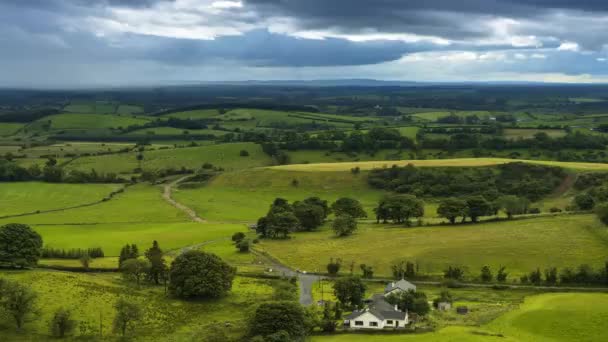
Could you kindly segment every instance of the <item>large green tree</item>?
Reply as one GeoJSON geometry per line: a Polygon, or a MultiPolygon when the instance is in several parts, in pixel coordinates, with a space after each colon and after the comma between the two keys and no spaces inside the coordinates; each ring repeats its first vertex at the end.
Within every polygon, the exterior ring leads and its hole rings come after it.
{"type": "Polygon", "coordinates": [[[0,280],[0,306],[8,317],[12,318],[18,330],[22,329],[25,323],[35,320],[39,314],[39,310],[37,305],[38,295],[29,287],[13,281],[0,280]]]}
{"type": "Polygon", "coordinates": [[[362,206],[360,202],[355,199],[343,197],[335,201],[331,206],[332,210],[336,216],[347,215],[351,216],[355,218],[361,218],[368,217],[362,206]]]}
{"type": "Polygon", "coordinates": [[[467,214],[467,203],[463,200],[455,198],[448,198],[441,201],[437,209],[437,214],[441,217],[443,217],[449,220],[453,225],[458,217],[465,217],[467,214]]]}
{"type": "Polygon", "coordinates": [[[294,214],[299,222],[299,226],[302,230],[307,231],[311,231],[322,225],[325,218],[325,210],[320,206],[315,204],[311,204],[304,202],[295,202],[293,205],[294,210],[294,214]]]}
{"type": "Polygon", "coordinates": [[[233,280],[236,272],[235,268],[229,265],[217,256],[213,254],[192,250],[179,255],[171,264],[169,290],[173,295],[184,298],[215,298],[220,297],[231,289],[233,280]]]}
{"type": "Polygon", "coordinates": [[[336,297],[343,305],[351,307],[359,306],[361,305],[365,295],[366,287],[360,278],[355,276],[346,277],[337,279],[334,283],[334,294],[336,297]]]}
{"type": "Polygon", "coordinates": [[[470,218],[472,222],[477,222],[479,217],[484,216],[488,216],[493,214],[493,208],[490,202],[486,200],[483,196],[473,196],[466,199],[467,205],[467,213],[470,218]]]}
{"type": "Polygon", "coordinates": [[[388,195],[380,200],[378,206],[375,210],[378,221],[381,219],[384,220],[390,219],[395,223],[404,223],[409,224],[410,218],[421,218],[424,214],[424,203],[412,195],[398,194],[396,195],[388,195]]]}
{"type": "Polygon", "coordinates": [[[167,270],[167,266],[164,258],[163,253],[156,239],[153,243],[152,247],[148,249],[145,253],[145,255],[150,264],[148,272],[149,279],[158,285],[161,279],[165,278],[167,270]]]}
{"type": "Polygon", "coordinates": [[[13,266],[22,267],[30,267],[36,265],[41,254],[43,242],[41,236],[27,225],[22,224],[12,223],[0,227],[0,262],[13,266]]]}

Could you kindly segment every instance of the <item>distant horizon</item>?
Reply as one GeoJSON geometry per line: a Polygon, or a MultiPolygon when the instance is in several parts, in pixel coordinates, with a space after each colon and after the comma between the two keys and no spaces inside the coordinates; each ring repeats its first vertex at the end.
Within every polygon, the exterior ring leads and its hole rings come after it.
{"type": "Polygon", "coordinates": [[[502,85],[517,86],[529,86],[533,85],[544,86],[608,86],[608,82],[568,82],[546,81],[519,81],[515,80],[493,81],[422,81],[360,78],[344,78],[340,79],[302,79],[268,80],[258,79],[219,81],[177,81],[157,82],[146,84],[112,84],[60,86],[38,86],[0,85],[0,90],[6,91],[11,90],[36,91],[86,91],[138,89],[202,86],[279,86],[314,87],[404,87],[453,85],[454,86],[464,85],[477,86],[498,86],[502,85]]]}
{"type": "Polygon", "coordinates": [[[157,86],[195,82],[244,82],[248,80],[285,80],[358,79],[394,80],[401,82],[450,83],[504,82],[517,83],[569,84],[608,83],[608,2],[595,0],[573,2],[561,0],[465,0],[456,2],[444,0],[410,1],[333,0],[281,1],[257,0],[93,0],[29,1],[7,0],[0,2],[0,31],[3,47],[0,63],[0,86],[33,89],[70,89],[157,86]]]}

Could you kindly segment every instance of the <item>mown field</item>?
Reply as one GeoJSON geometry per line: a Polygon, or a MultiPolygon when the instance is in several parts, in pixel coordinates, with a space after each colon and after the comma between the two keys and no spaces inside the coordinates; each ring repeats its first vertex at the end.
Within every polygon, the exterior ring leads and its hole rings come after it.
{"type": "Polygon", "coordinates": [[[358,232],[350,237],[338,238],[328,229],[310,233],[297,233],[289,240],[263,240],[259,247],[290,266],[305,270],[324,270],[329,258],[342,258],[346,265],[353,261],[357,264],[364,263],[373,266],[376,274],[390,277],[390,265],[396,261],[407,260],[418,263],[421,273],[440,275],[448,265],[458,265],[467,267],[469,277],[477,277],[481,266],[488,265],[495,269],[502,265],[507,267],[513,279],[538,267],[542,270],[549,267],[575,267],[581,264],[589,264],[599,269],[608,258],[608,232],[600,226],[593,215],[564,215],[512,221],[487,222],[475,224],[410,228],[378,224],[361,224],[358,232]]]}
{"type": "Polygon", "coordinates": [[[123,185],[87,184],[89,185],[77,184],[57,184],[38,182],[21,182],[19,183],[0,183],[0,217],[34,212],[72,207],[79,205],[100,201],[114,191],[120,189],[123,185]]]}
{"type": "Polygon", "coordinates": [[[295,171],[307,171],[311,172],[324,171],[348,171],[358,166],[362,170],[370,170],[376,168],[391,167],[392,165],[403,166],[410,164],[419,167],[464,167],[489,166],[515,162],[523,162],[560,167],[568,169],[586,171],[608,171],[608,164],[598,163],[574,162],[567,162],[511,159],[501,158],[458,158],[456,159],[413,160],[362,161],[358,162],[330,163],[300,164],[284,165],[270,167],[273,169],[295,171]]]}
{"type": "Polygon", "coordinates": [[[0,321],[0,334],[5,341],[49,341],[48,324],[55,310],[63,307],[71,310],[82,326],[89,326],[90,339],[100,335],[100,324],[102,329],[101,335],[112,340],[118,336],[112,332],[112,324],[115,314],[113,305],[120,298],[126,298],[139,304],[144,310],[143,320],[139,323],[132,339],[138,341],[162,340],[167,341],[179,341],[202,340],[210,326],[220,325],[228,335],[235,338],[243,335],[245,321],[257,303],[266,300],[273,292],[274,280],[237,277],[233,284],[232,291],[223,299],[204,301],[182,301],[165,296],[163,286],[137,288],[123,281],[119,275],[112,273],[88,274],[38,270],[29,271],[0,271],[0,277],[16,280],[29,285],[38,295],[38,302],[41,314],[38,318],[26,324],[22,332],[17,332],[9,319],[0,321]],[[224,322],[230,322],[232,327],[224,327],[224,322]]]}
{"type": "MultiPolygon", "coordinates": [[[[235,170],[261,166],[267,166],[272,164],[272,159],[262,151],[261,146],[253,143],[233,143],[173,149],[160,149],[144,152],[144,158],[141,165],[144,170],[157,170],[169,168],[177,169],[182,167],[197,169],[207,162],[227,170],[235,170]],[[247,150],[250,156],[244,157],[240,156],[240,150],[247,150]]],[[[131,173],[138,167],[137,152],[79,158],[68,164],[67,168],[84,171],[94,169],[98,172],[131,173]]]]}

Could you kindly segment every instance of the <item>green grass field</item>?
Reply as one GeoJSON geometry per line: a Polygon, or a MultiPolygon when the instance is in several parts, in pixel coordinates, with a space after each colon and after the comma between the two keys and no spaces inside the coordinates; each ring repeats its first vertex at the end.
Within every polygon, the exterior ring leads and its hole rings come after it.
{"type": "Polygon", "coordinates": [[[605,341],[608,331],[608,325],[604,324],[608,319],[608,294],[595,294],[565,293],[563,294],[545,294],[526,298],[525,303],[517,310],[510,312],[490,323],[487,327],[492,330],[519,341],[605,341]]]}
{"type": "Polygon", "coordinates": [[[576,266],[586,263],[600,268],[608,258],[608,232],[599,225],[593,215],[566,215],[561,216],[465,225],[406,228],[388,225],[360,224],[360,229],[355,235],[345,238],[336,238],[329,229],[311,233],[298,233],[288,240],[263,240],[259,247],[289,265],[304,270],[324,269],[330,257],[343,259],[346,265],[352,261],[373,266],[377,275],[390,276],[390,265],[395,261],[404,259],[418,262],[421,272],[439,275],[449,265],[459,265],[468,267],[468,277],[478,277],[479,268],[487,264],[495,269],[500,265],[506,266],[512,278],[537,268],[576,266]]]}
{"type": "Polygon", "coordinates": [[[321,163],[335,163],[348,162],[371,161],[401,160],[405,158],[415,157],[414,155],[407,151],[389,150],[379,150],[373,154],[363,153],[349,154],[341,152],[334,152],[319,150],[299,150],[297,151],[288,151],[291,163],[296,164],[321,163]]]}
{"type": "Polygon", "coordinates": [[[313,195],[332,202],[341,197],[349,197],[358,198],[371,216],[372,210],[384,192],[370,188],[367,184],[365,174],[354,175],[349,172],[329,172],[321,173],[299,172],[288,172],[270,169],[255,169],[221,174],[212,180],[206,186],[196,189],[179,190],[174,193],[174,198],[192,208],[203,218],[213,221],[254,222],[268,211],[269,206],[276,197],[282,197],[291,201],[300,200],[313,195]],[[294,179],[298,181],[298,186],[291,185],[294,179]]]}
{"type": "Polygon", "coordinates": [[[37,182],[21,182],[17,183],[0,183],[0,216],[5,216],[71,207],[83,204],[92,203],[101,200],[112,192],[119,189],[122,185],[88,184],[57,184],[37,182]]]}
{"type": "MultiPolygon", "coordinates": [[[[127,188],[125,192],[117,195],[111,200],[95,205],[86,207],[19,217],[18,222],[30,224],[86,224],[109,223],[135,223],[148,222],[152,223],[167,222],[181,222],[188,221],[186,214],[167,203],[161,197],[161,188],[145,184],[140,184],[127,188]]],[[[16,222],[14,219],[2,219],[0,223],[16,222]]],[[[15,207],[14,211],[19,209],[15,207]]]]}
{"type": "Polygon", "coordinates": [[[96,129],[105,129],[122,127],[126,127],[130,125],[139,125],[147,123],[149,120],[125,115],[125,116],[102,114],[87,114],[68,113],[64,114],[61,114],[49,116],[38,120],[28,127],[28,131],[32,127],[36,127],[44,122],[51,121],[51,130],[64,130],[85,129],[89,130],[96,129]]]}
{"type": "Polygon", "coordinates": [[[24,126],[24,124],[18,123],[2,123],[4,122],[0,123],[0,136],[9,136],[15,133],[24,126]]]}
{"type": "Polygon", "coordinates": [[[404,166],[408,164],[412,164],[418,167],[464,167],[489,166],[515,162],[524,162],[543,165],[555,166],[573,170],[590,171],[603,171],[608,170],[608,164],[598,163],[572,162],[545,161],[539,160],[529,160],[498,158],[459,158],[455,159],[419,160],[402,160],[372,161],[333,163],[298,164],[275,166],[271,167],[272,169],[293,171],[306,171],[310,172],[325,171],[347,171],[358,166],[362,170],[370,170],[376,168],[390,167],[393,165],[404,166]]]}
{"type": "Polygon", "coordinates": [[[151,245],[153,240],[157,240],[165,251],[212,241],[228,238],[235,232],[243,231],[247,228],[241,224],[225,224],[177,222],[173,223],[140,223],[118,224],[70,225],[33,225],[34,229],[40,233],[45,244],[54,248],[79,248],[102,247],[106,256],[118,256],[121,247],[128,243],[134,243],[142,248],[151,245]]]}
{"type": "MultiPolygon", "coordinates": [[[[201,340],[209,326],[231,322],[233,327],[224,329],[229,336],[237,338],[243,335],[245,320],[257,304],[272,295],[274,280],[236,277],[231,292],[225,297],[219,300],[197,301],[182,301],[165,296],[162,286],[137,289],[132,284],[126,284],[118,274],[111,273],[93,274],[84,274],[37,270],[30,271],[1,271],[0,277],[19,281],[30,285],[37,294],[41,314],[35,321],[27,323],[22,332],[17,332],[9,320],[3,320],[0,324],[0,333],[5,341],[49,341],[48,325],[53,313],[60,307],[70,309],[76,319],[89,325],[94,329],[89,338],[96,339],[94,335],[99,335],[100,318],[104,339],[114,340],[119,338],[112,331],[112,324],[115,314],[113,305],[119,298],[124,297],[139,304],[144,309],[144,316],[136,331],[132,340],[141,341],[159,340],[172,341],[188,341],[201,340]]],[[[77,327],[76,333],[78,337],[80,331],[77,327]]]]}
{"type": "MultiPolygon", "coordinates": [[[[211,163],[216,166],[222,167],[228,170],[232,170],[271,165],[272,161],[270,157],[262,152],[261,146],[253,143],[230,143],[205,146],[149,151],[145,151],[142,166],[144,170],[154,170],[185,167],[197,169],[207,162],[211,163]],[[249,152],[249,157],[241,157],[239,154],[242,149],[249,152]]],[[[69,164],[67,168],[87,171],[94,169],[99,172],[131,173],[138,165],[136,158],[136,152],[119,154],[80,158],[69,164]]]]}

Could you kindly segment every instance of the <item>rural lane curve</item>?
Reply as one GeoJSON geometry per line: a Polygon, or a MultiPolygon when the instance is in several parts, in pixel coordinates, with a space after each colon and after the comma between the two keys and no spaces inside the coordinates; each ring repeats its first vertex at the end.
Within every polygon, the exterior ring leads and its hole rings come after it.
{"type": "Polygon", "coordinates": [[[196,212],[192,209],[176,201],[171,197],[173,188],[175,186],[181,182],[190,176],[186,176],[178,179],[168,184],[164,184],[164,190],[162,196],[162,198],[173,206],[182,211],[186,213],[193,221],[203,223],[207,221],[198,216],[196,212]]]}

